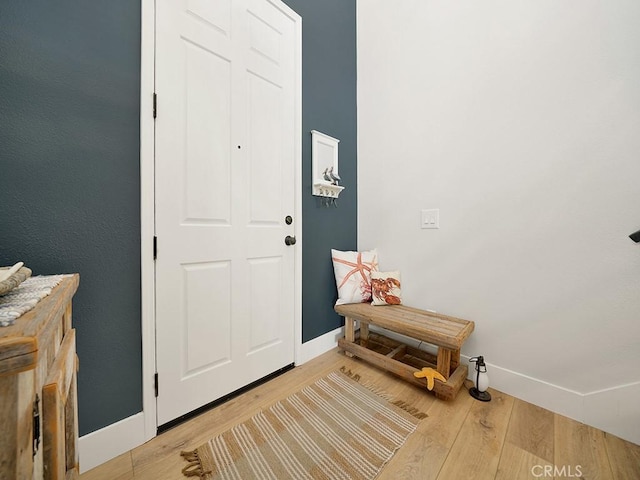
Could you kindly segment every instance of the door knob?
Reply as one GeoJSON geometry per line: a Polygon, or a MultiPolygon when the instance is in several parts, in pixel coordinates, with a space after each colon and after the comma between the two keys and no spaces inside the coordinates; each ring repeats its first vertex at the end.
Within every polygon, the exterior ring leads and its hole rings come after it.
{"type": "Polygon", "coordinates": [[[285,244],[289,246],[294,245],[296,242],[296,237],[294,236],[286,236],[284,242],[285,240],[285,244]]]}

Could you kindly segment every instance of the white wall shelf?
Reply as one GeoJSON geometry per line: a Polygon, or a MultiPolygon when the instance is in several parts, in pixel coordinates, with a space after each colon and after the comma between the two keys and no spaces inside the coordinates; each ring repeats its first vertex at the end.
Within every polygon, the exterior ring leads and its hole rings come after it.
{"type": "Polygon", "coordinates": [[[345,187],[340,185],[338,148],[339,140],[316,130],[312,130],[312,194],[315,196],[325,197],[337,199],[342,191],[345,187]]]}

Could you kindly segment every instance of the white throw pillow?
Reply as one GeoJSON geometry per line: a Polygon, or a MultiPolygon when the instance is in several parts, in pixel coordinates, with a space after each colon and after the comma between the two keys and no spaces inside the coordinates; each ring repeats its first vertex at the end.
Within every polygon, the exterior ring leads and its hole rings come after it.
{"type": "Polygon", "coordinates": [[[378,267],[377,251],[375,249],[370,251],[361,252],[351,251],[342,251],[331,249],[334,271],[338,293],[338,299],[335,305],[368,302],[371,298],[371,272],[377,271],[378,267]]]}

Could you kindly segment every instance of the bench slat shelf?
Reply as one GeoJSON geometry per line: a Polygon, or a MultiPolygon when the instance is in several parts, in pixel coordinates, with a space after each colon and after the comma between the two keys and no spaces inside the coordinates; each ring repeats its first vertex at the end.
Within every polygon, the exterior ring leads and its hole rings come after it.
{"type": "Polygon", "coordinates": [[[438,398],[449,400],[453,399],[463,384],[467,374],[467,365],[460,365],[460,349],[474,328],[474,322],[445,315],[432,313],[402,305],[376,306],[364,303],[359,304],[336,305],[335,311],[345,317],[345,337],[338,341],[338,346],[351,356],[356,356],[399,376],[412,383],[424,387],[426,383],[424,379],[415,377],[414,373],[420,371],[425,366],[434,368],[446,378],[446,382],[436,381],[433,390],[438,398]],[[438,352],[436,356],[381,335],[369,332],[369,323],[389,330],[437,346],[438,352]],[[355,324],[357,320],[360,324],[360,329],[356,333],[355,324]]]}

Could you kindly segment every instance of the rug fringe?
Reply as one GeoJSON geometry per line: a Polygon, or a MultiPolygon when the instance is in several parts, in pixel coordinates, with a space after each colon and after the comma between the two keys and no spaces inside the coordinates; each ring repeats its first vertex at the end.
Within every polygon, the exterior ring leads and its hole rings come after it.
{"type": "Polygon", "coordinates": [[[191,451],[181,451],[180,454],[188,463],[182,470],[183,475],[187,477],[196,477],[203,478],[207,475],[211,473],[211,471],[204,471],[196,449],[191,451]]]}
{"type": "Polygon", "coordinates": [[[344,366],[343,365],[340,369],[341,372],[350,378],[359,383],[361,376],[358,374],[353,373],[350,369],[348,369],[344,366]]]}
{"type": "Polygon", "coordinates": [[[373,393],[383,398],[389,402],[405,411],[418,419],[424,419],[429,415],[412,406],[407,402],[400,400],[394,400],[392,395],[388,393],[382,388],[369,382],[364,383],[360,383],[361,377],[359,374],[353,372],[345,366],[341,366],[340,372],[357,382],[362,386],[373,393]]]}
{"type": "Polygon", "coordinates": [[[407,412],[416,418],[421,419],[428,417],[427,414],[412,406],[406,402],[401,400],[397,400],[390,403],[396,406],[407,412]]]}

